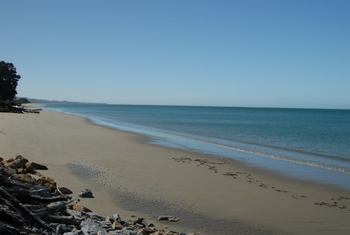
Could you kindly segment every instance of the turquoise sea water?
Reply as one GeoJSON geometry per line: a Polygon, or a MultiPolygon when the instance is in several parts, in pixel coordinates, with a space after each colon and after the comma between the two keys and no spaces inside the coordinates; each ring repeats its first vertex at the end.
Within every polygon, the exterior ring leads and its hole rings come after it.
{"type": "Polygon", "coordinates": [[[176,148],[180,148],[232,158],[253,165],[301,179],[310,180],[336,185],[350,189],[350,110],[296,109],[270,108],[207,107],[177,106],[116,105],[80,104],[46,104],[42,108],[87,117],[97,124],[125,131],[140,133],[151,137],[153,143],[176,148]]]}

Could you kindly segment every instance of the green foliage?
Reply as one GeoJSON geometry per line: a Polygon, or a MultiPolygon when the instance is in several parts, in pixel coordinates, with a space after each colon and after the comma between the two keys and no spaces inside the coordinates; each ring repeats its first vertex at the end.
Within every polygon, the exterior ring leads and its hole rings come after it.
{"type": "Polygon", "coordinates": [[[19,104],[31,103],[30,102],[27,98],[19,98],[13,101],[16,103],[19,104]]]}
{"type": "Polygon", "coordinates": [[[18,82],[20,78],[20,75],[17,75],[16,69],[12,63],[7,63],[3,61],[0,61],[0,100],[7,101],[12,101],[15,97],[17,93],[16,89],[17,87],[18,82]]]}

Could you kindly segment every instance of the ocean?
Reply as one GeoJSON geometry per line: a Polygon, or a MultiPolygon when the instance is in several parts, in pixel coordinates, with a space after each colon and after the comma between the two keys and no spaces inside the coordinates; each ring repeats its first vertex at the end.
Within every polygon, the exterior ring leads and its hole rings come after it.
{"type": "Polygon", "coordinates": [[[350,190],[350,110],[314,109],[266,108],[222,107],[169,106],[135,105],[81,104],[61,103],[43,104],[41,108],[89,118],[93,123],[124,131],[137,133],[150,137],[151,143],[174,148],[178,148],[225,157],[240,161],[255,167],[258,167],[291,177],[314,182],[330,184],[350,190]]]}

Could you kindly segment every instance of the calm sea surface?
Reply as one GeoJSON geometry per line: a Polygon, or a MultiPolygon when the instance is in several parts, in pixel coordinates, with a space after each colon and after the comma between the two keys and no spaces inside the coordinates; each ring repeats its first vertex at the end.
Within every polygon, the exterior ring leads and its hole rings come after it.
{"type": "Polygon", "coordinates": [[[295,109],[271,108],[205,107],[179,106],[114,105],[79,104],[46,104],[42,108],[87,117],[97,124],[111,127],[120,130],[139,133],[151,137],[153,143],[172,147],[213,154],[242,161],[252,165],[280,172],[289,176],[332,184],[350,189],[350,110],[295,109]]]}

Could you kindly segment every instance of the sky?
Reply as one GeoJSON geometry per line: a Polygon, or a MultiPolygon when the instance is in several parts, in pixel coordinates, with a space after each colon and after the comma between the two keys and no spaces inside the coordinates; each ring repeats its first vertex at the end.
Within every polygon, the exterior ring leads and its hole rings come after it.
{"type": "Polygon", "coordinates": [[[329,108],[350,109],[350,1],[346,0],[149,0],[17,0],[0,0],[0,61],[12,62],[21,76],[17,89],[18,96],[37,99],[124,104],[225,106],[254,107],[329,108]]]}

